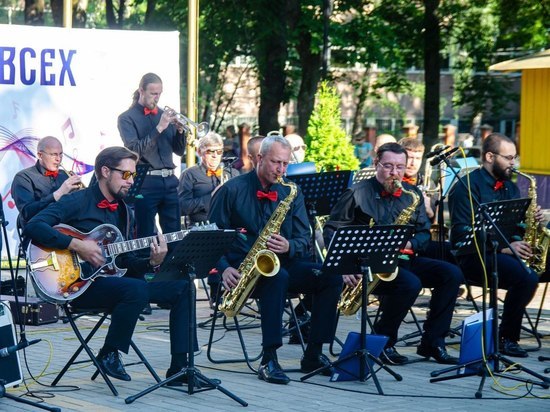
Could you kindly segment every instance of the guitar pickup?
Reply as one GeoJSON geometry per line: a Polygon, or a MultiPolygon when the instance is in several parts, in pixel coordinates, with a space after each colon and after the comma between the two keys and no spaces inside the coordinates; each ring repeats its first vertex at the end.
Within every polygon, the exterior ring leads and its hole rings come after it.
{"type": "Polygon", "coordinates": [[[43,260],[39,260],[34,263],[30,263],[30,269],[33,270],[43,269],[48,267],[52,267],[53,265],[53,269],[57,271],[59,270],[59,265],[56,253],[57,252],[53,251],[52,252],[48,254],[47,258],[43,260]]]}

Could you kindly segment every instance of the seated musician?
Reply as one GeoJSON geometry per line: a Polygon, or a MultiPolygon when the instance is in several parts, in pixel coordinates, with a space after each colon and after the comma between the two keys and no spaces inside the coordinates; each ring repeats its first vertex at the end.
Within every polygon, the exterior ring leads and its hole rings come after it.
{"type": "MultiPolygon", "coordinates": [[[[417,349],[417,354],[427,358],[433,357],[437,362],[444,364],[457,364],[457,359],[446,352],[445,343],[445,336],[449,329],[451,322],[458,289],[463,277],[459,268],[449,263],[418,255],[426,246],[430,235],[429,231],[430,223],[426,215],[423,196],[417,188],[407,183],[402,183],[403,190],[396,187],[394,181],[401,182],[407,167],[407,151],[397,143],[387,143],[379,147],[374,163],[376,173],[374,177],[361,181],[345,191],[333,209],[324,230],[325,243],[329,244],[334,232],[340,227],[352,225],[369,225],[373,220],[376,224],[392,225],[405,210],[413,207],[413,197],[409,192],[414,193],[418,199],[418,203],[412,212],[409,224],[414,225],[414,235],[406,244],[407,261],[400,259],[398,275],[392,282],[379,282],[373,293],[381,297],[381,316],[374,326],[375,332],[390,337],[387,345],[381,355],[383,360],[394,365],[400,365],[407,362],[408,358],[398,353],[394,346],[397,340],[399,326],[414,303],[422,287],[433,288],[428,317],[424,325],[424,331],[421,342],[417,349]]],[[[344,283],[349,286],[356,286],[362,275],[349,274],[344,276],[344,283]]]]}
{"type": "MultiPolygon", "coordinates": [[[[198,154],[200,158],[200,164],[190,167],[183,171],[179,182],[178,193],[180,208],[182,215],[187,217],[189,226],[206,222],[210,205],[211,196],[213,192],[218,186],[239,173],[236,169],[230,168],[225,168],[222,161],[223,147],[223,140],[220,135],[210,132],[198,140],[198,154]]],[[[210,295],[212,303],[216,301],[216,295],[220,285],[219,275],[211,273],[208,277],[208,283],[210,287],[210,295]]]]}
{"type": "MultiPolygon", "coordinates": [[[[96,278],[84,293],[71,302],[72,306],[79,309],[103,308],[111,312],[111,321],[103,346],[98,355],[98,359],[106,374],[114,378],[129,381],[130,377],[126,372],[118,351],[127,353],[135,326],[143,307],[149,302],[171,307],[170,318],[171,362],[167,377],[175,374],[187,365],[188,341],[188,282],[184,280],[161,282],[145,282],[144,274],[153,272],[163,261],[167,252],[167,245],[163,236],[151,237],[149,257],[138,257],[136,253],[129,252],[118,255],[115,262],[120,267],[128,270],[124,277],[109,276],[96,278]]],[[[61,223],[71,226],[80,232],[87,233],[104,223],[118,227],[125,238],[129,239],[134,229],[133,216],[124,199],[133,182],[138,155],[123,147],[109,147],[99,152],[95,162],[95,173],[98,183],[65,196],[36,215],[28,223],[24,232],[35,244],[59,250],[69,250],[75,252],[81,260],[88,262],[94,267],[100,267],[105,264],[105,258],[96,241],[86,236],[81,239],[60,232],[52,227],[61,223]]],[[[185,374],[174,385],[185,383],[187,378],[185,374]]]]}
{"type": "MultiPolygon", "coordinates": [[[[432,239],[435,232],[433,232],[435,227],[440,228],[438,224],[436,212],[441,205],[438,206],[439,198],[439,194],[437,191],[438,185],[434,184],[430,176],[425,176],[420,173],[420,169],[425,150],[424,144],[417,138],[406,137],[401,139],[398,143],[407,151],[407,167],[404,174],[403,181],[417,187],[421,190],[423,195],[426,214],[432,225],[432,239]]],[[[420,253],[424,256],[436,259],[442,259],[451,263],[456,263],[451,251],[451,246],[449,241],[444,241],[442,250],[436,234],[434,240],[429,240],[426,249],[420,253]],[[443,250],[443,257],[440,251],[443,250]]],[[[431,174],[429,166],[424,170],[431,174]]],[[[426,159],[427,165],[430,160],[426,159]]]]}
{"type": "Polygon", "coordinates": [[[236,287],[243,274],[237,270],[260,235],[268,237],[262,249],[269,249],[277,255],[280,261],[280,271],[272,277],[260,277],[252,296],[259,299],[261,322],[263,354],[258,372],[258,378],[270,383],[287,384],[290,380],[278,363],[277,350],[282,344],[282,318],[287,292],[313,294],[313,299],[311,335],[304,355],[301,361],[301,371],[307,373],[328,364],[328,360],[322,353],[322,345],[333,341],[337,302],[341,291],[341,277],[317,274],[316,270],[321,266],[311,261],[309,226],[303,195],[299,190],[288,211],[277,224],[279,228],[272,233],[264,233],[265,227],[272,214],[277,212],[289,194],[289,188],[276,181],[284,175],[291,158],[291,145],[282,135],[267,136],[262,142],[256,169],[232,179],[218,189],[213,197],[208,220],[216,223],[220,229],[244,229],[245,233],[239,237],[230,250],[218,263],[224,287],[229,290],[236,287]]]}
{"type": "MultiPolygon", "coordinates": [[[[503,309],[499,340],[500,352],[505,355],[517,357],[528,357],[527,351],[519,345],[522,318],[526,307],[533,297],[539,282],[539,276],[532,269],[526,270],[506,245],[499,241],[497,257],[498,287],[507,290],[503,309]]],[[[520,193],[516,184],[511,181],[512,171],[517,155],[515,143],[507,136],[497,133],[492,133],[482,141],[482,167],[468,174],[472,197],[483,203],[520,198],[520,193]]],[[[460,178],[466,183],[466,187],[459,182],[453,186],[449,196],[449,207],[451,215],[451,244],[458,250],[457,260],[468,279],[480,283],[484,282],[484,274],[480,259],[475,251],[461,252],[461,243],[471,230],[471,216],[470,195],[466,188],[468,184],[466,176],[460,178]]],[[[512,238],[508,239],[511,246],[520,258],[528,260],[534,253],[530,244],[523,240],[517,240],[516,236],[521,239],[523,235],[519,232],[512,238]]],[[[534,216],[536,222],[541,222],[543,218],[542,210],[537,206],[534,216]]],[[[542,276],[545,281],[550,280],[548,267],[542,276]]],[[[491,260],[485,263],[487,273],[491,272],[491,260]]]]}
{"type": "Polygon", "coordinates": [[[63,196],[80,188],[81,182],[80,176],[76,175],[69,176],[66,172],[59,169],[63,159],[63,148],[61,142],[53,136],[47,136],[39,140],[37,147],[37,164],[19,171],[15,176],[11,186],[11,193],[19,213],[19,224],[23,229],[27,221],[50,204],[59,200],[63,196]]]}

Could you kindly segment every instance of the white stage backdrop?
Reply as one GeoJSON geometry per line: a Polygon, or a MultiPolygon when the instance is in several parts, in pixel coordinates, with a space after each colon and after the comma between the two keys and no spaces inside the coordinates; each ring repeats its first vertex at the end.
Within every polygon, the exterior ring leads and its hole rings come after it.
{"type": "MultiPolygon", "coordinates": [[[[157,32],[72,29],[0,25],[0,101],[2,105],[0,112],[0,186],[3,208],[10,240],[10,249],[13,257],[16,249],[15,225],[17,213],[10,191],[12,179],[16,172],[36,162],[36,142],[42,137],[53,134],[63,142],[65,156],[62,164],[68,169],[84,175],[84,180],[89,182],[96,154],[103,148],[123,144],[117,128],[117,117],[130,106],[133,92],[137,89],[142,75],[148,72],[156,72],[163,80],[164,90],[159,106],[168,105],[179,111],[179,32],[157,32]]],[[[2,246],[2,258],[7,256],[6,245],[2,246]]]]}

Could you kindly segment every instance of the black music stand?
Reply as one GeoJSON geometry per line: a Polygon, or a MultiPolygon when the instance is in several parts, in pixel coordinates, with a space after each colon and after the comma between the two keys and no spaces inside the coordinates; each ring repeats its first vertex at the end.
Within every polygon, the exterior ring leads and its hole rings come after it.
{"type": "Polygon", "coordinates": [[[317,252],[313,254],[313,260],[317,261],[317,255],[322,256],[321,249],[316,239],[315,232],[318,221],[317,216],[329,215],[332,209],[342,194],[349,186],[351,175],[351,171],[337,171],[289,176],[287,178],[298,185],[302,191],[312,227],[312,244],[317,252]]]}
{"type": "Polygon", "coordinates": [[[186,277],[189,281],[189,353],[188,365],[179,372],[133,396],[125,399],[126,404],[130,404],[137,399],[155,390],[184,375],[187,375],[187,393],[191,395],[198,392],[216,389],[246,407],[247,403],[221,386],[219,382],[208,378],[195,368],[194,359],[194,347],[196,332],[196,291],[194,282],[198,274],[201,278],[206,276],[211,268],[215,266],[219,259],[229,248],[236,238],[236,231],[232,230],[200,230],[198,231],[190,231],[165,260],[160,269],[152,281],[176,280],[186,277]]]}
{"type": "Polygon", "coordinates": [[[125,198],[125,203],[135,203],[136,199],[137,199],[143,196],[139,194],[144,181],[145,177],[151,166],[150,164],[138,164],[136,167],[136,171],[137,175],[134,179],[134,182],[130,188],[126,197],[125,198]]]}
{"type": "Polygon", "coordinates": [[[366,167],[355,172],[353,176],[352,184],[356,184],[363,180],[368,179],[375,176],[376,174],[376,168],[374,167],[366,167]]]}
{"type": "MultiPolygon", "coordinates": [[[[493,314],[491,323],[493,348],[489,351],[489,355],[482,358],[440,370],[431,372],[430,383],[478,375],[482,376],[475,398],[482,398],[482,391],[491,362],[495,372],[491,375],[549,388],[549,379],[503,356],[499,352],[498,297],[498,270],[497,266],[498,240],[502,240],[512,249],[507,241],[515,231],[519,222],[522,222],[531,199],[525,198],[492,202],[479,205],[474,216],[474,227],[469,227],[469,233],[459,246],[457,256],[467,254],[476,253],[476,242],[481,245],[483,259],[487,263],[487,252],[491,252],[490,297],[490,306],[493,314]],[[508,368],[513,366],[541,380],[541,382],[537,382],[518,377],[505,375],[501,373],[500,362],[508,368]],[[462,369],[469,370],[462,374],[442,377],[437,377],[442,374],[462,369]],[[481,228],[476,233],[475,228],[481,228]]],[[[486,283],[483,287],[482,314],[482,330],[481,337],[485,340],[487,326],[486,311],[486,283]]]]}
{"type": "Polygon", "coordinates": [[[361,317],[360,346],[355,352],[328,365],[303,376],[301,382],[332,367],[336,368],[348,359],[357,358],[359,362],[359,379],[362,383],[367,380],[367,367],[377,388],[379,394],[384,395],[372,363],[375,363],[388,372],[399,382],[403,378],[394,372],[382,362],[367,351],[367,333],[366,329],[367,317],[366,309],[368,296],[367,292],[369,283],[372,279],[372,273],[387,273],[392,272],[398,267],[398,256],[412,235],[413,226],[405,225],[382,225],[373,227],[363,226],[349,226],[338,229],[332,238],[322,270],[323,274],[339,275],[357,273],[362,273],[362,294],[361,317]]]}

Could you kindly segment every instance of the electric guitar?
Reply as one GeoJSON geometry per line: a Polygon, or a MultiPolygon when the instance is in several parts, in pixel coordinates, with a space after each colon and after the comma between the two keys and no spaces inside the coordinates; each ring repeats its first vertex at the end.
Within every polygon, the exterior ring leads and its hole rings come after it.
{"type": "MultiPolygon", "coordinates": [[[[61,233],[78,239],[96,241],[105,259],[105,263],[100,267],[95,267],[80,258],[76,252],[67,249],[63,250],[50,248],[30,242],[27,253],[27,260],[32,280],[38,295],[48,301],[63,304],[76,298],[83,294],[96,277],[122,277],[128,269],[120,269],[115,262],[115,258],[120,254],[150,247],[156,236],[129,240],[125,241],[119,229],[111,224],[102,224],[86,234],[68,225],[60,224],[52,227],[61,233]]],[[[213,224],[204,224],[193,228],[162,235],[167,243],[181,241],[190,231],[199,230],[218,230],[217,226],[213,224]]]]}

